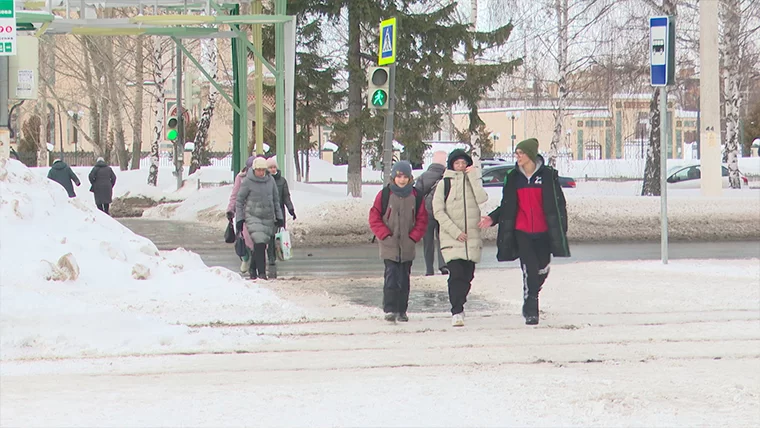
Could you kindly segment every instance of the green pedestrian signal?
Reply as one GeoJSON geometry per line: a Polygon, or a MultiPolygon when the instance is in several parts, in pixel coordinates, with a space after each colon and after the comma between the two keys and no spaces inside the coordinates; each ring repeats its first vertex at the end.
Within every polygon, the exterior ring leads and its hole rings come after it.
{"type": "Polygon", "coordinates": [[[368,71],[368,94],[367,103],[369,109],[382,109],[384,110],[389,108],[390,95],[389,84],[389,67],[371,67],[368,71]]]}
{"type": "Polygon", "coordinates": [[[372,96],[372,100],[371,101],[372,105],[379,108],[385,106],[387,102],[387,98],[388,98],[387,94],[384,90],[380,89],[377,89],[372,96]]]}
{"type": "Polygon", "coordinates": [[[175,141],[178,137],[178,121],[176,117],[170,117],[167,122],[167,126],[166,139],[171,141],[175,141]]]}

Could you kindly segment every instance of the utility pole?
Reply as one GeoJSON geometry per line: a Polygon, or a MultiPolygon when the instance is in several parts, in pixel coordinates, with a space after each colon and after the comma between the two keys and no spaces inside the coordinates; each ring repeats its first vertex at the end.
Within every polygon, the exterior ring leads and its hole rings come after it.
{"type": "Polygon", "coordinates": [[[719,1],[700,1],[699,5],[700,21],[700,121],[700,147],[701,192],[703,196],[718,196],[722,193],[721,162],[722,164],[720,124],[720,82],[718,38],[719,1]]]}

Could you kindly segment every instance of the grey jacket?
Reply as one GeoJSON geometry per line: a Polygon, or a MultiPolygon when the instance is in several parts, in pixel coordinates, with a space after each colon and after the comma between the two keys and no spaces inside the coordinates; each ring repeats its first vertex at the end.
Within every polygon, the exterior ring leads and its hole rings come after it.
{"type": "Polygon", "coordinates": [[[446,166],[444,165],[434,163],[430,165],[426,171],[420,175],[420,177],[415,180],[415,188],[417,192],[425,195],[425,207],[429,216],[433,218],[433,208],[432,203],[436,185],[442,178],[446,170],[446,166]]]}
{"type": "Polygon", "coordinates": [[[53,164],[48,174],[48,178],[60,184],[67,192],[69,197],[75,197],[76,195],[73,188],[72,181],[78,186],[80,185],[80,181],[76,174],[72,170],[64,161],[56,160],[53,164]]]}
{"type": "Polygon", "coordinates": [[[280,170],[273,177],[277,186],[278,190],[278,194],[280,203],[280,207],[283,212],[283,218],[284,216],[284,210],[286,207],[292,217],[295,213],[287,181],[284,177],[283,178],[280,170]]]}
{"type": "Polygon", "coordinates": [[[276,184],[270,173],[262,177],[255,176],[254,169],[250,168],[243,179],[236,199],[236,218],[245,219],[246,227],[254,244],[268,243],[275,231],[275,221],[284,219],[276,184]]]}
{"type": "Polygon", "coordinates": [[[113,188],[116,182],[116,176],[111,167],[102,161],[98,161],[89,174],[89,180],[91,184],[91,190],[94,194],[95,202],[97,204],[110,204],[112,201],[113,188]]]}

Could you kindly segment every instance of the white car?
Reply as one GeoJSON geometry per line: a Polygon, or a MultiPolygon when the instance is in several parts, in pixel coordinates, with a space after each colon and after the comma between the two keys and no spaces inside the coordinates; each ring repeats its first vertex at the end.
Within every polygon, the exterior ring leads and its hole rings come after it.
{"type": "MultiPolygon", "coordinates": [[[[697,189],[701,187],[701,174],[700,165],[681,165],[683,166],[672,167],[668,172],[668,176],[667,180],[669,189],[697,189]]],[[[729,170],[724,164],[722,167],[722,188],[729,188],[729,170]]],[[[740,178],[743,182],[743,186],[748,186],[748,178],[740,172],[740,178]]]]}

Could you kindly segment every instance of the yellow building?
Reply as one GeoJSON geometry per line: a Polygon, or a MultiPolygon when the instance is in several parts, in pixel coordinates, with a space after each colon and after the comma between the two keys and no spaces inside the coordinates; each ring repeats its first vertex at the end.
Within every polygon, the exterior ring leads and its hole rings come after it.
{"type": "MultiPolygon", "coordinates": [[[[566,108],[567,114],[563,121],[563,135],[559,145],[559,154],[565,153],[575,159],[615,159],[644,157],[649,138],[649,107],[651,96],[647,94],[614,95],[611,104],[602,106],[572,105],[566,108]]],[[[513,151],[512,144],[527,138],[536,137],[539,141],[540,151],[548,154],[554,130],[554,106],[538,106],[481,109],[479,113],[494,141],[494,153],[509,154],[513,151]]],[[[674,100],[668,100],[668,152],[670,158],[682,158],[688,155],[692,142],[696,140],[696,123],[697,113],[677,109],[674,100]]],[[[466,128],[468,121],[468,111],[455,111],[453,117],[453,125],[458,129],[466,128]]]]}

